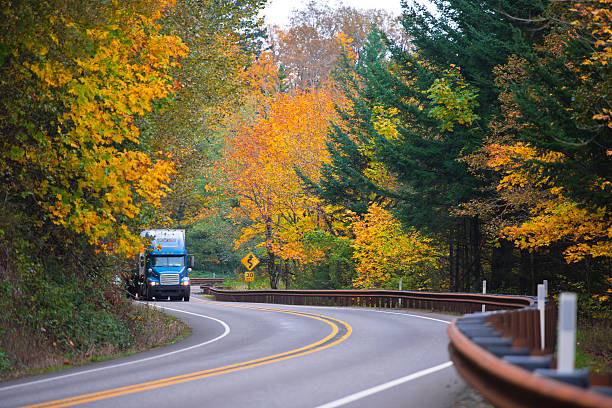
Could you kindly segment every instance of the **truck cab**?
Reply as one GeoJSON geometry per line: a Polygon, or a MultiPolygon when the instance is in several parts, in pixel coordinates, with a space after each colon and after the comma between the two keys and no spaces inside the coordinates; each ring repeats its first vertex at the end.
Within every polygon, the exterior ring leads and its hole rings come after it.
{"type": "Polygon", "coordinates": [[[155,229],[142,231],[141,235],[146,243],[146,251],[138,255],[138,274],[134,290],[140,298],[147,300],[164,300],[168,299],[189,301],[190,293],[190,279],[188,275],[194,263],[193,256],[187,254],[185,244],[185,231],[176,229],[155,229]]]}

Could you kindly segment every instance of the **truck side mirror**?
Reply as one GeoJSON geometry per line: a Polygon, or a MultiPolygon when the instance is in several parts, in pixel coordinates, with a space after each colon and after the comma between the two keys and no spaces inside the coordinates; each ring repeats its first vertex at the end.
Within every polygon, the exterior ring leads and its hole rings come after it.
{"type": "Polygon", "coordinates": [[[194,268],[195,262],[195,256],[193,255],[188,255],[188,267],[193,268],[194,268]]]}

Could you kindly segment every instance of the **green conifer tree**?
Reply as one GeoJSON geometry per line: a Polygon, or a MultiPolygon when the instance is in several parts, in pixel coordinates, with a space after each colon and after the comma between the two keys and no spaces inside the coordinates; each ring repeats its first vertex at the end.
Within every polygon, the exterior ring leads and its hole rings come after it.
{"type": "Polygon", "coordinates": [[[495,1],[475,4],[466,0],[435,1],[442,15],[435,17],[424,8],[407,8],[403,18],[404,27],[414,47],[406,50],[396,46],[374,30],[361,52],[355,69],[342,69],[347,94],[353,102],[353,110],[343,113],[348,127],[334,127],[329,148],[332,155],[332,164],[324,169],[321,184],[312,188],[327,201],[339,203],[359,212],[363,212],[369,202],[384,197],[391,199],[396,215],[406,224],[448,239],[452,255],[449,264],[454,289],[467,290],[481,278],[480,255],[480,223],[477,217],[453,217],[452,210],[461,204],[480,196],[483,180],[475,177],[461,159],[481,147],[490,120],[499,110],[498,91],[493,85],[493,66],[506,63],[508,56],[525,50],[542,33],[530,30],[537,25],[528,19],[542,11],[538,2],[527,0],[516,2],[495,1]],[[397,112],[399,137],[390,138],[375,131],[372,119],[375,107],[397,112]],[[364,172],[372,160],[382,163],[401,185],[389,192],[365,177],[364,172]],[[465,101],[465,107],[453,114],[450,104],[459,105],[465,101]],[[374,155],[366,155],[360,145],[366,145],[374,155]],[[447,95],[440,94],[440,89],[448,90],[447,95]]]}

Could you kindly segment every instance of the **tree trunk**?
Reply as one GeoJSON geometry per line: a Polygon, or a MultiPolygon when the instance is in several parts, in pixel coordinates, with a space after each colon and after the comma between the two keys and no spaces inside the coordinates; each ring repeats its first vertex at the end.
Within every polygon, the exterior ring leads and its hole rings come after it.
{"type": "Polygon", "coordinates": [[[278,289],[277,284],[278,280],[275,265],[275,255],[272,249],[271,243],[272,241],[272,231],[271,220],[268,216],[265,223],[266,231],[266,247],[268,258],[267,266],[270,284],[271,289],[278,289]]]}
{"type": "Polygon", "coordinates": [[[469,292],[475,287],[480,287],[480,282],[483,277],[480,231],[480,222],[478,217],[463,217],[458,219],[453,229],[449,231],[449,274],[451,290],[469,292]]]}
{"type": "Polygon", "coordinates": [[[455,278],[455,291],[458,292],[462,290],[463,285],[461,273],[460,256],[459,230],[457,226],[455,233],[455,272],[454,270],[455,278]]]}
{"type": "Polygon", "coordinates": [[[461,235],[462,241],[462,266],[464,278],[463,279],[463,292],[469,292],[471,288],[471,281],[472,277],[471,272],[471,263],[469,257],[469,245],[467,218],[463,218],[461,235]]]}
{"type": "Polygon", "coordinates": [[[487,282],[487,286],[494,290],[498,290],[502,288],[508,288],[515,287],[515,283],[513,280],[512,270],[514,261],[513,251],[514,253],[514,244],[508,240],[500,239],[498,242],[500,246],[492,248],[491,273],[491,283],[487,282]]]}
{"type": "Polygon", "coordinates": [[[471,219],[471,226],[472,224],[471,233],[472,266],[473,270],[476,281],[476,286],[478,289],[483,278],[481,260],[480,228],[480,223],[477,215],[471,219]]]}
{"type": "Polygon", "coordinates": [[[450,290],[456,292],[457,290],[457,278],[455,269],[456,265],[454,254],[454,248],[452,240],[452,232],[449,232],[449,286],[450,290]]]}

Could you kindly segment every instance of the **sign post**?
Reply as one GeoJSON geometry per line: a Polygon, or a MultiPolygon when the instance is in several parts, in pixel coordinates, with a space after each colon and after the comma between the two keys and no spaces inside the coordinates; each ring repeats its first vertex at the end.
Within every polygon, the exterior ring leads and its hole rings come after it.
{"type": "Polygon", "coordinates": [[[251,271],[260,263],[258,259],[251,251],[241,261],[247,270],[245,273],[245,280],[248,284],[248,288],[250,291],[250,282],[254,281],[254,272],[251,271]]]}

